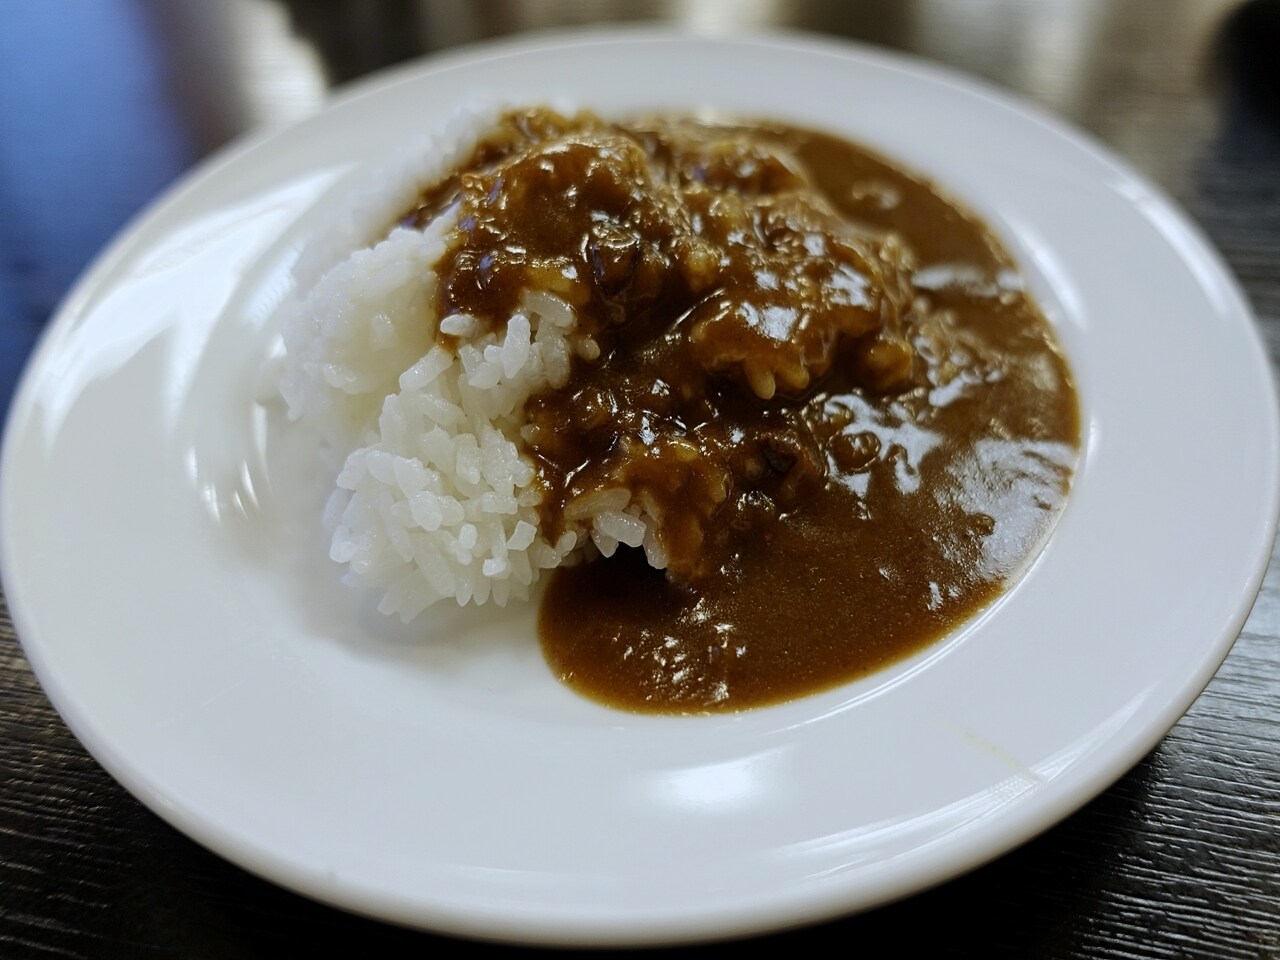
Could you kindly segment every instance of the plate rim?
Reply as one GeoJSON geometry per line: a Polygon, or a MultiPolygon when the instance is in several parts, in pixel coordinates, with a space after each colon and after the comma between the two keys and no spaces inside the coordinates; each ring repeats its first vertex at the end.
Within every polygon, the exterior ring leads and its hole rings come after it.
{"type": "MultiPolygon", "coordinates": [[[[850,908],[848,893],[837,885],[793,902],[781,899],[751,922],[721,916],[711,924],[693,914],[682,922],[664,918],[661,932],[638,923],[619,939],[617,921],[566,929],[558,921],[542,928],[533,917],[475,913],[426,917],[418,901],[394,905],[319,881],[293,865],[244,847],[238,836],[172,805],[152,785],[139,781],[130,765],[78,710],[73,695],[59,686],[34,617],[20,596],[5,594],[20,644],[49,700],[85,748],[126,790],[187,836],[259,876],[336,907],[386,921],[486,939],[518,939],[549,944],[672,943],[735,937],[801,924],[883,904],[945,881],[993,860],[1053,826],[1120,778],[1165,737],[1219,669],[1252,609],[1270,560],[1280,508],[1280,497],[1273,497],[1251,553],[1251,576],[1240,595],[1248,598],[1206,647],[1197,671],[1183,680],[1177,699],[1172,699],[1119,750],[1070,788],[1038,793],[1001,818],[1003,840],[993,845],[985,830],[965,838],[971,850],[923,882],[908,880],[850,908]],[[493,924],[505,922],[512,929],[492,930],[493,924]]],[[[492,40],[434,54],[364,77],[335,91],[320,112],[279,127],[260,129],[205,158],[134,216],[75,283],[46,326],[30,358],[9,411],[0,458],[0,569],[8,586],[9,572],[19,568],[6,522],[13,467],[14,426],[32,413],[35,384],[30,372],[46,364],[78,303],[104,284],[137,241],[140,229],[179,195],[197,191],[204,180],[228,164],[342,104],[351,104],[400,83],[414,82],[462,64],[576,47],[636,41],[786,48],[857,60],[966,91],[1070,140],[1129,181],[1139,183],[1164,218],[1160,236],[1172,243],[1174,230],[1184,252],[1193,252],[1241,322],[1241,331],[1250,341],[1252,362],[1271,399],[1257,433],[1268,436],[1268,477],[1274,489],[1280,476],[1280,424],[1275,377],[1253,311],[1238,281],[1198,225],[1160,188],[1088,134],[1013,93],[942,64],[859,43],[791,31],[749,31],[710,35],[679,29],[633,26],[550,31],[492,40]]]]}

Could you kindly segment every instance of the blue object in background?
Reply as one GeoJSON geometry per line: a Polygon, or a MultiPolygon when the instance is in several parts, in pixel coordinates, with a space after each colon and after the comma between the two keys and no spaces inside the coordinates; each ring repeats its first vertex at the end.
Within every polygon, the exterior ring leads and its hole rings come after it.
{"type": "Polygon", "coordinates": [[[24,362],[46,321],[82,270],[132,215],[198,157],[193,138],[168,91],[169,78],[163,52],[141,0],[88,0],[72,3],[51,3],[46,0],[7,0],[0,9],[0,413],[6,411],[24,362]]]}

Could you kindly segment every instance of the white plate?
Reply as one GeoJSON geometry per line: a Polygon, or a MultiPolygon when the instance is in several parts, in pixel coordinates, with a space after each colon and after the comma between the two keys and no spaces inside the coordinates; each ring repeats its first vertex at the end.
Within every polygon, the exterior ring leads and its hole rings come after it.
{"type": "Polygon", "coordinates": [[[181,830],[248,869],[324,901],[394,921],[465,934],[533,941],[640,943],[748,933],[868,907],[923,888],[997,856],[1081,806],[1137,761],[1182,714],[1225,656],[1255,596],[1274,532],[1277,487],[1277,403],[1244,299],[1198,232],[1155,190],[1074,131],[1004,96],[933,66],[843,45],[796,39],[709,39],[636,32],[544,38],[441,57],[359,85],[319,116],[221,154],[163,199],[104,254],[63,307],[27,373],[5,437],[2,500],[4,585],[26,652],[53,702],[94,756],[137,797],[181,830]],[[580,699],[547,674],[532,636],[532,606],[503,615],[444,612],[412,635],[382,623],[336,583],[316,534],[307,456],[253,400],[258,368],[293,259],[326,194],[364,162],[476,96],[589,103],[603,110],[705,106],[845,132],[930,174],[989,218],[1014,249],[1066,345],[1082,393],[1087,443],[1068,507],[1047,548],[1025,579],[977,622],[924,655],[869,679],[794,703],[735,716],[658,718],[620,714],[580,699]]]}

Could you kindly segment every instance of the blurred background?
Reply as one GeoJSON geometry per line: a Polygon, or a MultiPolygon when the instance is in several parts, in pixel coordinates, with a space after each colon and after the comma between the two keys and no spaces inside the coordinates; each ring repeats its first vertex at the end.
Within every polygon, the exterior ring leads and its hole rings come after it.
{"type": "Polygon", "coordinates": [[[19,370],[35,338],[77,275],[127,219],[199,159],[252,128],[288,122],[319,109],[332,88],[380,68],[437,50],[520,32],[615,22],[663,22],[702,32],[779,28],[820,32],[910,52],[960,68],[1018,92],[1088,129],[1197,212],[1199,171],[1226,150],[1240,108],[1273,116],[1280,86],[1280,3],[1269,0],[750,0],[168,0],[0,0],[0,406],[6,405],[19,370]]]}

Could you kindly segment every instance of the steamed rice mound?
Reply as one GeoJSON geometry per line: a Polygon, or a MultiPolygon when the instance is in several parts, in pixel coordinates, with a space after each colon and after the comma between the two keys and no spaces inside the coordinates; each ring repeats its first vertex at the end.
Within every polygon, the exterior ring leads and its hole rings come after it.
{"type": "MultiPolygon", "coordinates": [[[[623,490],[607,491],[576,505],[570,521],[554,543],[540,533],[538,505],[542,497],[534,464],[520,444],[524,405],[531,396],[568,381],[573,350],[590,349],[574,341],[575,315],[567,303],[544,291],[528,290],[504,328],[482,333],[478,321],[464,314],[437,316],[435,267],[445,253],[457,221],[449,209],[422,230],[398,227],[372,246],[362,246],[326,269],[321,263],[333,254],[333,235],[304,252],[295,271],[301,295],[284,314],[282,333],[286,354],[280,388],[292,418],[304,418],[319,430],[338,474],[324,517],[332,532],[330,557],[347,568],[345,581],[382,592],[379,610],[409,620],[440,599],[451,598],[460,604],[524,600],[540,572],[580,558],[585,551],[612,553],[619,542],[645,547],[654,566],[663,566],[661,551],[641,510],[623,490]]],[[[420,187],[440,178],[475,143],[486,124],[474,119],[467,134],[454,127],[440,135],[445,148],[421,144],[395,168],[373,178],[381,192],[362,198],[364,212],[336,231],[342,242],[355,246],[405,208],[420,187]]]]}
{"type": "Polygon", "coordinates": [[[790,152],[734,128],[677,119],[652,128],[528,107],[495,113],[413,149],[393,168],[360,174],[378,192],[335,201],[341,215],[298,259],[298,296],[283,320],[284,368],[280,389],[292,416],[312,422],[321,433],[337,481],[327,512],[333,560],[347,567],[346,580],[381,593],[380,609],[408,620],[444,597],[465,604],[523,598],[542,571],[627,546],[642,549],[649,565],[685,587],[721,574],[740,546],[824,487],[829,455],[817,433],[819,384],[835,382],[883,393],[911,387],[917,366],[909,329],[915,312],[910,253],[892,232],[875,235],[842,215],[790,152]]]}

